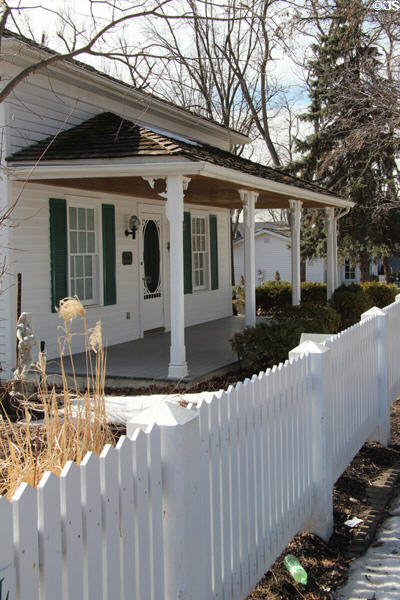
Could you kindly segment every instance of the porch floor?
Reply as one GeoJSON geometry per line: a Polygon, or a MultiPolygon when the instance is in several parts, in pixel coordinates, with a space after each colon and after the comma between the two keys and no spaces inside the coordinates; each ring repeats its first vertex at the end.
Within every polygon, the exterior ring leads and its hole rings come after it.
{"type": "MultiPolygon", "coordinates": [[[[143,338],[107,347],[106,385],[134,385],[156,382],[163,382],[168,381],[168,369],[170,353],[170,332],[156,332],[146,334],[143,338]]],[[[235,332],[243,330],[245,326],[243,317],[232,316],[185,328],[186,357],[189,371],[189,377],[185,378],[185,382],[199,380],[237,367],[237,355],[233,352],[229,341],[235,332]]],[[[86,373],[86,363],[84,353],[73,355],[76,374],[83,377],[86,373]]],[[[48,366],[48,373],[59,373],[59,366],[56,361],[52,361],[48,366]]],[[[67,374],[71,374],[71,365],[65,360],[65,369],[67,374]]]]}

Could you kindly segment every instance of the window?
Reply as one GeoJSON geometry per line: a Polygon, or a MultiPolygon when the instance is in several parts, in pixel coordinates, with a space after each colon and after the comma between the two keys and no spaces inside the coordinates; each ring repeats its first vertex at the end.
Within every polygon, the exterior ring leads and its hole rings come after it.
{"type": "Polygon", "coordinates": [[[356,276],[355,269],[355,267],[351,265],[349,260],[347,259],[345,259],[345,280],[355,280],[356,276]]]}
{"type": "Polygon", "coordinates": [[[69,292],[71,296],[77,295],[82,302],[89,304],[93,304],[98,302],[97,283],[97,269],[98,261],[96,231],[96,213],[95,208],[89,207],[69,205],[68,210],[68,232],[69,254],[69,292]]]}
{"type": "Polygon", "coordinates": [[[207,224],[206,217],[200,216],[192,216],[191,223],[191,239],[192,259],[193,289],[196,290],[204,289],[208,288],[208,251],[207,228],[207,224]]]}

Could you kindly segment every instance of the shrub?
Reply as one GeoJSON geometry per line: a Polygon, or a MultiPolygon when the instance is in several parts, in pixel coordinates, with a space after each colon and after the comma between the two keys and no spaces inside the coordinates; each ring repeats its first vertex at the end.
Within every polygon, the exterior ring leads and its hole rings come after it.
{"type": "Polygon", "coordinates": [[[393,284],[389,284],[382,282],[365,282],[360,284],[361,286],[368,296],[370,303],[370,307],[375,306],[382,308],[389,304],[393,303],[398,292],[398,288],[393,284]]]}
{"type": "Polygon", "coordinates": [[[341,320],[341,329],[345,329],[359,321],[362,313],[371,308],[369,296],[360,284],[353,283],[349,285],[343,284],[338,288],[334,292],[331,299],[331,306],[340,314],[341,320]]]}
{"type": "Polygon", "coordinates": [[[292,287],[290,282],[283,281],[268,281],[257,287],[256,288],[256,301],[257,311],[262,314],[271,315],[275,315],[280,314],[283,309],[291,304],[292,287]]]}
{"type": "MultiPolygon", "coordinates": [[[[280,315],[289,306],[291,306],[292,298],[292,286],[290,282],[274,281],[269,281],[264,283],[256,288],[256,300],[257,312],[260,314],[275,316],[280,315]]],[[[303,282],[301,285],[301,294],[302,304],[310,304],[314,306],[323,306],[327,304],[326,296],[327,292],[325,283],[315,282],[303,282]]]]}
{"type": "Polygon", "coordinates": [[[340,330],[341,318],[338,312],[330,306],[318,306],[316,307],[309,304],[298,306],[291,306],[286,308],[282,315],[286,322],[292,323],[296,327],[298,324],[301,328],[301,332],[314,333],[335,333],[340,330]]]}
{"type": "Polygon", "coordinates": [[[246,328],[243,332],[235,334],[231,341],[232,347],[237,353],[243,369],[254,373],[272,366],[287,359],[289,351],[298,345],[302,332],[315,333],[333,333],[337,330],[340,320],[339,315],[330,307],[320,307],[316,310],[310,306],[295,307],[289,306],[282,312],[282,319],[277,323],[270,324],[260,323],[253,327],[246,328]]]}
{"type": "Polygon", "coordinates": [[[260,323],[253,327],[248,327],[243,332],[235,334],[231,341],[232,347],[237,354],[242,367],[245,370],[253,373],[263,370],[287,359],[289,350],[297,345],[300,333],[294,328],[292,323],[283,323],[270,325],[266,323],[260,323]]]}
{"type": "Polygon", "coordinates": [[[327,287],[326,283],[314,282],[301,282],[301,304],[311,304],[314,306],[325,306],[327,303],[327,287]]]}
{"type": "Polygon", "coordinates": [[[381,282],[365,282],[360,284],[353,283],[350,285],[343,284],[335,290],[331,300],[331,305],[341,315],[341,329],[344,329],[356,323],[360,320],[362,313],[374,306],[381,308],[393,302],[398,291],[397,287],[393,284],[388,284],[381,282]]]}

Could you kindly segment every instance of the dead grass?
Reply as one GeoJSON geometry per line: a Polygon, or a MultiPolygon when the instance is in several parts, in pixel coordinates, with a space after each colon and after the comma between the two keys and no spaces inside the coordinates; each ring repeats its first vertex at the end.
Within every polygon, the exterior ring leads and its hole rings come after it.
{"type": "Polygon", "coordinates": [[[106,420],[104,393],[106,366],[106,352],[102,342],[101,323],[97,323],[94,329],[88,330],[84,307],[77,298],[67,298],[60,302],[59,314],[63,321],[62,332],[58,339],[61,362],[62,392],[57,394],[54,387],[48,386],[45,356],[40,355],[37,367],[39,378],[37,393],[38,401],[33,403],[24,399],[22,407],[24,414],[24,421],[15,423],[5,414],[0,420],[0,493],[10,499],[20,484],[25,481],[36,488],[44,472],[50,471],[59,476],[68,459],[80,463],[88,451],[100,454],[105,444],[114,442],[114,436],[106,420]],[[71,328],[72,320],[78,316],[82,321],[86,358],[86,391],[81,393],[77,385],[73,363],[71,341],[72,337],[71,328]],[[69,357],[73,370],[74,389],[70,389],[65,372],[63,359],[66,352],[69,357]],[[35,422],[32,418],[32,410],[42,419],[35,422]]]}

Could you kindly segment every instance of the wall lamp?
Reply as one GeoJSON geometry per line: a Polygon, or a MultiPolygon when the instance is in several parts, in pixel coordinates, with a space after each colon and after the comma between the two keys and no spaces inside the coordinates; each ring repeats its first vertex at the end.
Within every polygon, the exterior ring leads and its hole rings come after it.
{"type": "Polygon", "coordinates": [[[130,234],[131,235],[133,240],[136,236],[136,231],[137,231],[140,225],[140,221],[138,217],[136,215],[132,215],[129,219],[128,224],[128,229],[125,230],[125,235],[127,238],[130,234]]]}

